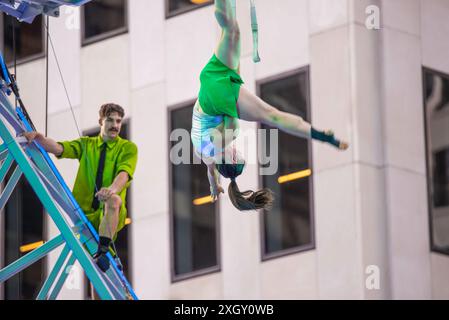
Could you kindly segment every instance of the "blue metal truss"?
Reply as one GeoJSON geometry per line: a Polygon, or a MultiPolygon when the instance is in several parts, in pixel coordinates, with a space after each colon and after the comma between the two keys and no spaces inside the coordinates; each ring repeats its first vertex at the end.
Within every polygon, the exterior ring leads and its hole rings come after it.
{"type": "Polygon", "coordinates": [[[52,16],[57,17],[60,15],[59,10],[60,6],[64,5],[77,6],[81,6],[88,2],[92,0],[0,0],[0,11],[2,11],[9,15],[13,16],[19,20],[23,22],[32,23],[34,19],[37,15],[43,14],[52,16]]]}

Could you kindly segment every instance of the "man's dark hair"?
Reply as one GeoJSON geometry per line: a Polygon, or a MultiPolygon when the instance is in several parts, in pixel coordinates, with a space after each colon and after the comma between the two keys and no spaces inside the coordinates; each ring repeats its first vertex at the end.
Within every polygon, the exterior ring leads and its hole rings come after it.
{"type": "Polygon", "coordinates": [[[116,111],[123,119],[125,115],[125,112],[123,108],[120,105],[112,103],[109,103],[102,105],[99,112],[100,120],[100,121],[105,118],[109,116],[116,111]]]}

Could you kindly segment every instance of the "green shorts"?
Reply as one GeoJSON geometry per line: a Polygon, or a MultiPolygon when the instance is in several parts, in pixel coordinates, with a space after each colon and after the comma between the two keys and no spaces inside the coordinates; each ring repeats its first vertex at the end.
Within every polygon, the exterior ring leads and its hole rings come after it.
{"type": "Polygon", "coordinates": [[[240,76],[236,71],[231,69],[221,62],[214,54],[202,71],[200,76],[201,86],[199,94],[199,102],[202,109],[206,114],[214,116],[217,115],[226,115],[235,118],[239,118],[237,107],[237,103],[241,86],[244,82],[240,76]]]}

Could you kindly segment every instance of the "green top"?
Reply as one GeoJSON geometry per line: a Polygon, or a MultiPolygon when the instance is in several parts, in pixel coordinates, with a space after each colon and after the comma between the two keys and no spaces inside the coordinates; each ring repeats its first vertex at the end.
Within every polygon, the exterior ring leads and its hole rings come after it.
{"type": "Polygon", "coordinates": [[[198,97],[200,106],[205,113],[210,116],[225,115],[235,118],[239,118],[237,107],[237,103],[239,96],[241,86],[244,82],[236,70],[231,69],[219,60],[215,54],[214,54],[202,71],[200,77],[201,85],[198,97]]]}
{"type": "MultiPolygon", "coordinates": [[[[57,142],[65,148],[59,159],[78,159],[80,163],[73,191],[73,195],[86,215],[93,212],[92,205],[95,189],[95,181],[100,157],[101,147],[104,142],[100,135],[96,137],[83,137],[73,141],[57,142]]],[[[127,189],[129,187],[135,171],[137,160],[138,151],[137,146],[132,142],[118,137],[114,140],[107,142],[107,147],[102,186],[109,187],[120,172],[127,172],[130,178],[124,189],[119,193],[122,203],[120,216],[126,217],[126,205],[125,201],[127,189]]],[[[120,221],[119,226],[120,230],[123,226],[125,221],[120,221]]]]}

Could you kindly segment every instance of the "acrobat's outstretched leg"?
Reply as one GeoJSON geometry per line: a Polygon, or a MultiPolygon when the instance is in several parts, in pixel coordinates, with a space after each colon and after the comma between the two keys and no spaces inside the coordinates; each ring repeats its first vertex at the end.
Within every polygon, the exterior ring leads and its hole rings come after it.
{"type": "Polygon", "coordinates": [[[240,119],[255,122],[260,122],[272,126],[292,135],[303,138],[309,139],[313,139],[329,143],[342,150],[346,150],[348,147],[348,143],[335,139],[333,131],[319,131],[313,128],[312,125],[307,122],[300,117],[289,113],[283,112],[270,105],[243,87],[241,87],[238,102],[238,108],[240,119]]]}
{"type": "Polygon", "coordinates": [[[215,15],[218,22],[222,29],[221,37],[215,52],[215,54],[220,61],[230,68],[234,70],[238,69],[240,64],[241,47],[240,32],[239,26],[235,14],[235,0],[215,0],[215,15]]]}

